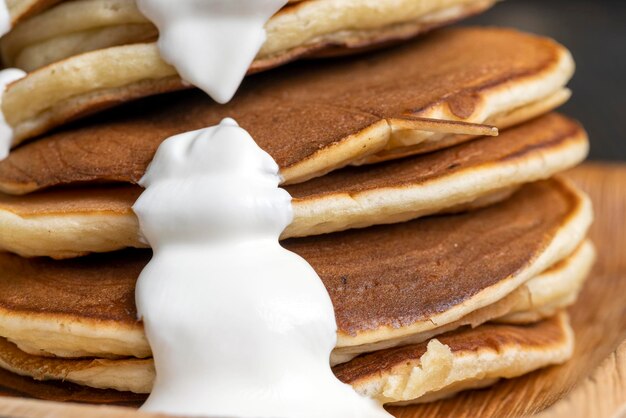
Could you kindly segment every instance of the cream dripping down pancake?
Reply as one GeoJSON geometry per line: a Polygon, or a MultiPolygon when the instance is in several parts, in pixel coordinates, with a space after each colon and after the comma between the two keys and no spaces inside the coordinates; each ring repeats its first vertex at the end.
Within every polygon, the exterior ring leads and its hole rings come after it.
{"type": "MultiPolygon", "coordinates": [[[[408,38],[417,34],[485,10],[493,4],[495,0],[404,0],[392,2],[376,3],[366,0],[337,1],[333,0],[311,0],[285,7],[266,24],[267,39],[252,67],[253,71],[275,66],[301,56],[346,52],[408,38]]],[[[3,61],[8,65],[30,71],[77,54],[108,47],[155,40],[159,32],[139,10],[133,0],[80,0],[63,3],[18,25],[2,41],[3,61]]]]}
{"type": "MultiPolygon", "coordinates": [[[[588,153],[588,141],[585,133],[578,123],[558,114],[549,115],[505,131],[497,138],[483,138],[430,154],[372,166],[347,168],[307,182],[286,187],[293,198],[294,220],[283,233],[283,238],[306,236],[374,225],[399,222],[443,211],[454,211],[483,206],[505,198],[521,184],[547,178],[582,161],[588,153]]],[[[26,256],[48,256],[63,258],[94,252],[105,252],[130,247],[146,247],[140,236],[136,217],[130,208],[142,190],[135,186],[92,186],[75,189],[54,189],[22,196],[0,195],[0,248],[26,256]]],[[[133,181],[138,175],[123,160],[137,157],[138,153],[131,142],[124,148],[125,153],[113,159],[113,153],[102,148],[89,152],[75,143],[53,146],[57,156],[86,152],[85,157],[78,160],[59,158],[56,164],[44,162],[50,153],[44,155],[34,151],[34,147],[45,147],[46,139],[19,149],[6,161],[0,164],[0,179],[20,177],[25,185],[30,180],[46,186],[87,180],[82,162],[92,167],[91,180],[104,181],[111,179],[133,181]]],[[[93,146],[99,146],[102,142],[92,141],[93,146]]]]}
{"type": "MultiPolygon", "coordinates": [[[[143,236],[153,249],[152,257],[139,276],[135,289],[136,308],[152,350],[156,375],[149,398],[142,406],[143,410],[187,416],[282,417],[390,418],[378,403],[361,396],[334,376],[328,362],[337,340],[337,328],[332,301],[319,276],[305,259],[280,245],[279,236],[293,218],[291,196],[280,187],[279,166],[233,119],[224,119],[219,125],[171,137],[162,144],[140,183],[145,189],[132,208],[138,217],[143,236]]],[[[247,0],[236,4],[250,11],[277,6],[276,0],[261,4],[256,0],[247,0]]],[[[172,10],[171,0],[147,0],[159,16],[172,10]]],[[[205,12],[232,10],[231,0],[216,0],[205,12]]],[[[197,13],[206,0],[189,0],[187,12],[197,13]]],[[[209,79],[204,89],[212,94],[225,93],[209,79]]]]}
{"type": "MultiPolygon", "coordinates": [[[[422,40],[374,54],[320,63],[305,63],[248,79],[233,100],[225,106],[219,106],[203,95],[191,93],[167,97],[126,109],[115,118],[108,114],[105,119],[46,138],[89,138],[109,147],[143,146],[142,164],[148,164],[159,143],[174,134],[213,125],[225,117],[234,117],[263,148],[270,141],[281,144],[281,152],[272,154],[281,167],[286,183],[300,182],[348,164],[367,161],[370,156],[384,152],[383,158],[393,158],[386,154],[392,150],[403,155],[441,148],[468,139],[467,134],[484,134],[489,129],[461,123],[496,123],[503,127],[537,116],[562,103],[569,96],[564,87],[575,69],[572,58],[566,49],[550,40],[505,29],[458,28],[439,32],[422,40]],[[307,146],[295,154],[291,145],[294,139],[307,146]],[[454,125],[421,118],[455,121],[454,125]]],[[[45,67],[10,85],[4,95],[2,110],[14,133],[14,144],[72,120],[138,97],[184,88],[172,67],[157,64],[158,52],[153,44],[137,44],[87,53],[45,67]]],[[[15,186],[3,190],[18,193],[33,191],[33,184],[28,187],[15,186]]]]}
{"type": "MultiPolygon", "coordinates": [[[[371,353],[334,367],[333,371],[340,380],[351,385],[360,394],[375,399],[382,404],[403,404],[430,401],[451,395],[458,391],[488,386],[503,378],[514,378],[546,366],[563,363],[571,357],[575,339],[566,313],[561,313],[553,317],[534,324],[522,325],[486,324],[476,328],[463,328],[440,336],[427,342],[371,353]]],[[[148,359],[69,359],[36,357],[23,352],[4,339],[0,339],[0,366],[22,376],[29,376],[41,381],[42,389],[29,384],[26,394],[48,400],[49,392],[56,397],[63,387],[47,382],[60,381],[82,385],[97,388],[116,387],[127,392],[118,392],[82,389],[82,393],[74,394],[74,401],[93,402],[103,398],[113,402],[131,402],[138,398],[129,392],[149,393],[154,377],[153,363],[148,359]]],[[[22,389],[28,383],[18,382],[22,389]]]]}
{"type": "MultiPolygon", "coordinates": [[[[465,324],[474,324],[518,313],[540,316],[572,301],[593,259],[593,251],[587,244],[580,247],[592,218],[591,207],[586,197],[564,181],[551,180],[525,186],[509,200],[474,212],[420,219],[412,222],[309,238],[284,241],[284,246],[307,260],[321,277],[333,301],[339,330],[335,362],[344,360],[358,353],[425,339],[465,324]],[[535,306],[525,305],[529,292],[540,292],[529,281],[549,282],[552,267],[560,278],[552,281],[561,283],[535,306]],[[556,265],[569,257],[569,261],[556,265]]],[[[63,356],[150,356],[150,350],[136,317],[134,302],[134,283],[150,254],[133,251],[95,256],[68,261],[30,260],[7,254],[1,256],[0,334],[32,353],[51,353],[63,356]]]]}

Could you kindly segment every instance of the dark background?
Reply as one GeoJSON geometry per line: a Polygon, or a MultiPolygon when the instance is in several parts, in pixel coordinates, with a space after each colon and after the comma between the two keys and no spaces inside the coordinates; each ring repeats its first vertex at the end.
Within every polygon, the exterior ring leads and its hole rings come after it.
{"type": "Polygon", "coordinates": [[[561,111],[581,121],[590,135],[592,147],[591,160],[619,160],[626,161],[626,0],[507,0],[495,5],[493,9],[482,15],[467,21],[471,24],[477,24],[513,27],[539,34],[550,36],[566,46],[572,51],[577,64],[577,72],[570,86],[574,94],[570,102],[563,107],[561,111]]]}

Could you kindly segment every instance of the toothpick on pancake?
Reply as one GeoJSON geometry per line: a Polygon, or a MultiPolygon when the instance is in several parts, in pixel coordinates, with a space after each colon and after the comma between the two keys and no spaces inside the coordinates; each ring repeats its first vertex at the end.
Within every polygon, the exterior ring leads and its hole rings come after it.
{"type": "Polygon", "coordinates": [[[398,117],[388,118],[387,121],[393,130],[415,130],[440,133],[479,136],[498,136],[499,132],[498,128],[494,126],[482,124],[457,121],[415,117],[407,115],[398,117]]]}

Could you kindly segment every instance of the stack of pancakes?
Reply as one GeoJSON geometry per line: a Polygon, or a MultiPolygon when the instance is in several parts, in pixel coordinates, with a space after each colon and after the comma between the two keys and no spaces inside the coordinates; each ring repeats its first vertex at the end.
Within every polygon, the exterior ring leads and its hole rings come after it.
{"type": "MultiPolygon", "coordinates": [[[[336,311],[338,342],[331,359],[336,375],[361,393],[387,404],[422,403],[568,360],[575,340],[564,309],[574,303],[594,260],[594,249],[586,237],[593,215],[589,199],[571,183],[555,175],[581,162],[587,156],[588,138],[579,123],[552,111],[571,96],[566,87],[575,67],[567,49],[551,40],[507,29],[485,28],[438,29],[413,40],[419,34],[488,8],[493,0],[400,0],[387,2],[322,0],[291,2],[267,23],[268,38],[250,72],[264,71],[300,57],[333,56],[322,60],[301,61],[248,77],[231,103],[219,105],[181,81],[174,69],[159,59],[154,27],[137,12],[133,0],[23,1],[11,5],[15,28],[0,41],[4,62],[31,72],[7,88],[2,101],[4,116],[15,132],[13,151],[0,165],[0,269],[0,384],[9,394],[78,402],[131,403],[140,401],[150,391],[155,373],[150,349],[136,312],[133,286],[152,254],[142,239],[132,205],[142,191],[138,184],[161,141],[175,134],[216,124],[224,117],[234,117],[280,165],[284,186],[293,197],[294,221],[283,233],[283,245],[302,256],[314,267],[328,289],[336,311]]],[[[206,279],[221,280],[208,271],[206,279]]]]}

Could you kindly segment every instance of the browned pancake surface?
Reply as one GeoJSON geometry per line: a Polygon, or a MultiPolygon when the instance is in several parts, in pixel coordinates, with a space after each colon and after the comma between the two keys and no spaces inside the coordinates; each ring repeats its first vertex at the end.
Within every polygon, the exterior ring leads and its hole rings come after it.
{"type": "MultiPolygon", "coordinates": [[[[464,328],[436,337],[441,343],[448,346],[453,353],[474,352],[487,349],[499,352],[511,346],[519,346],[525,349],[543,349],[562,342],[568,338],[559,315],[551,318],[534,324],[522,325],[485,324],[473,329],[464,328]]],[[[363,355],[349,362],[333,367],[334,374],[342,381],[349,384],[364,378],[378,376],[379,373],[391,370],[394,366],[398,366],[421,358],[427,351],[428,342],[379,351],[363,355]]]]}
{"type": "Polygon", "coordinates": [[[137,323],[137,316],[134,295],[135,284],[138,276],[149,260],[150,252],[128,251],[123,253],[113,253],[61,262],[45,258],[35,259],[24,259],[8,253],[0,254],[0,306],[10,311],[25,312],[40,314],[68,315],[105,321],[118,321],[126,323],[137,323]]]}
{"type": "Polygon", "coordinates": [[[113,181],[138,182],[159,144],[170,135],[216,124],[224,117],[234,117],[284,169],[310,157],[317,151],[330,146],[384,119],[405,115],[418,115],[437,103],[445,103],[456,116],[468,118],[479,105],[477,93],[509,81],[534,77],[558,64],[560,49],[552,41],[505,29],[464,28],[441,31],[418,41],[380,53],[348,59],[339,59],[321,64],[317,62],[302,63],[247,79],[234,100],[225,106],[218,106],[202,93],[195,91],[177,93],[135,103],[93,119],[84,124],[44,138],[16,149],[0,166],[0,182],[35,189],[61,184],[92,181],[113,181]]]}
{"type": "MultiPolygon", "coordinates": [[[[345,168],[307,182],[286,187],[289,193],[298,201],[340,194],[352,194],[367,191],[418,185],[471,169],[494,165],[516,158],[522,159],[542,149],[556,149],[586,140],[585,133],[578,123],[559,114],[551,114],[503,132],[497,138],[483,138],[448,149],[422,156],[412,157],[397,161],[362,167],[345,168]]],[[[0,194],[0,207],[25,217],[46,214],[83,213],[128,213],[141,192],[140,186],[124,186],[96,187],[73,189],[58,189],[21,196],[0,194]]]]}
{"type": "Polygon", "coordinates": [[[144,189],[137,186],[123,185],[122,186],[98,187],[48,190],[24,196],[14,196],[0,193],[0,207],[24,217],[43,215],[65,214],[72,213],[84,213],[92,215],[103,213],[127,214],[132,211],[132,206],[144,189]]]}
{"type": "MultiPolygon", "coordinates": [[[[526,186],[509,200],[485,209],[463,214],[427,218],[405,223],[308,238],[284,241],[284,246],[305,258],[319,274],[328,290],[334,304],[340,332],[353,335],[361,331],[377,329],[384,326],[401,327],[422,321],[462,303],[486,288],[497,284],[521,271],[538,256],[580,204],[576,196],[560,182],[552,180],[526,186]]],[[[149,252],[127,251],[64,261],[41,259],[28,260],[9,254],[0,254],[0,307],[10,311],[89,318],[135,324],[134,288],[137,277],[149,259],[149,252]]]]}
{"type": "Polygon", "coordinates": [[[382,326],[403,327],[445,311],[467,300],[482,290],[505,280],[528,266],[550,241],[557,229],[563,225],[579,203],[576,197],[555,181],[545,181],[526,186],[511,199],[488,208],[460,215],[431,217],[406,223],[351,231],[347,233],[304,238],[285,242],[285,246],[305,258],[319,274],[330,293],[340,331],[353,335],[360,331],[376,329],[382,326]]]}

